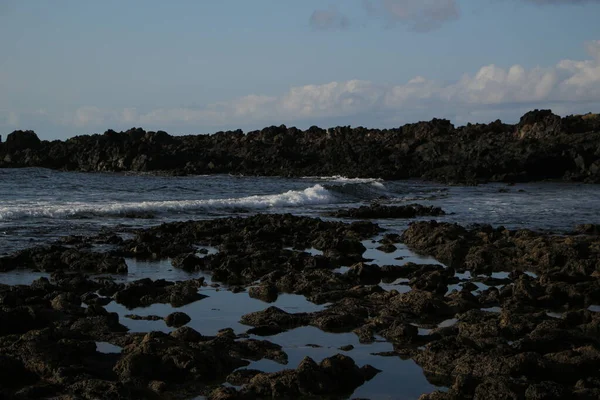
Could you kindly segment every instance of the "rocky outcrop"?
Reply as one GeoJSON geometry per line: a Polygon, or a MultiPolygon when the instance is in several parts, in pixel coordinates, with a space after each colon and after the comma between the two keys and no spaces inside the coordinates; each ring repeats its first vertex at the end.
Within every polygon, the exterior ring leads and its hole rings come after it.
{"type": "Polygon", "coordinates": [[[368,365],[359,368],[351,358],[340,354],[327,358],[318,364],[307,356],[300,364],[296,370],[285,370],[280,372],[267,374],[263,373],[253,374],[241,391],[237,392],[235,389],[221,387],[210,394],[209,399],[263,399],[270,398],[275,399],[308,398],[327,398],[334,397],[338,398],[342,395],[350,395],[355,389],[366,381],[371,379],[380,371],[368,365]]]}
{"type": "Polygon", "coordinates": [[[528,181],[544,179],[558,179],[600,183],[600,118],[595,114],[572,116],[561,118],[546,110],[535,110],[524,115],[518,124],[510,125],[497,121],[487,124],[470,124],[456,128],[449,121],[437,119],[384,130],[362,128],[337,127],[326,130],[314,127],[304,131],[284,126],[274,126],[245,134],[241,131],[218,132],[212,135],[171,136],[164,132],[147,132],[139,128],[120,133],[110,130],[102,134],[78,136],[64,141],[40,141],[32,131],[17,131],[9,134],[5,143],[0,143],[0,167],[44,167],[65,170],[88,171],[165,171],[171,174],[202,174],[225,173],[251,175],[293,176],[340,175],[351,177],[378,177],[386,179],[420,178],[446,182],[471,183],[486,181],[528,181]]]}
{"type": "Polygon", "coordinates": [[[445,215],[445,213],[441,208],[432,206],[425,206],[418,204],[412,204],[400,206],[387,206],[375,203],[369,206],[361,206],[357,208],[348,209],[344,209],[328,214],[328,215],[339,218],[368,219],[401,218],[414,218],[420,216],[438,216],[445,215]]]}
{"type": "MultiPolygon", "coordinates": [[[[137,231],[136,237],[116,241],[110,257],[180,257],[173,263],[192,271],[212,272],[211,281],[223,283],[219,290],[241,288],[264,302],[264,309],[241,316],[240,322],[249,328],[238,335],[231,329],[222,329],[214,336],[207,336],[186,325],[192,317],[201,331],[202,321],[198,314],[175,311],[164,319],[172,332],[128,333],[117,315],[102,306],[115,300],[131,308],[166,302],[178,307],[202,299],[203,277],[179,282],[143,279],[131,283],[89,278],[73,267],[89,253],[65,253],[70,248],[44,247],[8,256],[10,268],[31,265],[48,266],[58,263],[49,279],[41,278],[28,285],[11,286],[0,284],[0,398],[192,398],[201,394],[216,399],[292,398],[337,398],[349,396],[355,388],[378,373],[373,367],[356,365],[352,359],[338,354],[317,363],[307,357],[297,368],[271,373],[240,369],[255,360],[268,359],[285,366],[289,359],[281,346],[250,335],[266,337],[303,326],[311,326],[327,332],[354,332],[362,344],[385,339],[393,344],[393,350],[376,355],[409,358],[418,364],[431,382],[449,390],[424,395],[422,399],[509,398],[515,399],[560,398],[599,398],[600,340],[600,238],[597,225],[584,225],[565,235],[520,230],[430,222],[414,222],[401,236],[390,232],[379,241],[384,244],[403,242],[410,248],[434,256],[446,264],[373,265],[360,258],[365,249],[361,241],[379,234],[379,226],[367,221],[346,223],[286,215],[257,215],[253,217],[171,223],[137,231]],[[283,293],[295,293],[322,307],[310,312],[292,312],[267,303],[283,293]],[[193,250],[197,245],[217,247],[219,253],[196,257],[193,250]],[[123,349],[116,353],[101,354],[96,342],[107,342],[123,349]],[[343,256],[354,261],[343,274],[337,268],[343,256]],[[322,250],[324,255],[313,255],[302,251],[310,246],[322,250]]],[[[63,241],[74,245],[85,245],[91,239],[72,237],[63,241]]],[[[126,318],[160,321],[161,316],[130,316],[126,318]]]]}

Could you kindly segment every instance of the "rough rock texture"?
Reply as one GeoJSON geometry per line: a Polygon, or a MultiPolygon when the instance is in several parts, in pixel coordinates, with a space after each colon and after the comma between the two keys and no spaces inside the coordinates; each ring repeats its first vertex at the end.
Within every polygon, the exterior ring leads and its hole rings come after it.
{"type": "Polygon", "coordinates": [[[418,204],[414,204],[399,206],[385,206],[377,203],[369,206],[361,206],[357,208],[340,210],[329,214],[334,217],[341,218],[367,219],[390,218],[413,218],[419,216],[440,216],[446,214],[440,207],[426,206],[418,204]]]}
{"type": "MultiPolygon", "coordinates": [[[[50,279],[40,278],[28,286],[10,286],[0,284],[0,398],[13,399],[53,398],[60,399],[147,399],[172,398],[170,393],[183,398],[187,390],[196,393],[216,381],[221,382],[237,368],[248,365],[248,360],[270,359],[281,364],[287,364],[287,356],[278,345],[265,341],[237,338],[232,330],[224,330],[214,337],[204,336],[189,327],[182,327],[169,334],[154,331],[146,334],[127,333],[127,328],[119,323],[119,316],[92,302],[95,298],[89,293],[112,291],[121,285],[99,280],[91,280],[81,275],[66,275],[56,274],[50,279]],[[122,352],[106,354],[98,352],[96,342],[106,342],[122,347],[122,352]],[[89,303],[86,309],[82,307],[82,297],[89,303]]],[[[181,324],[186,320],[184,313],[174,313],[170,319],[181,324]]]]}
{"type": "Polygon", "coordinates": [[[220,388],[211,393],[208,399],[255,399],[260,398],[264,399],[320,398],[334,396],[349,395],[359,386],[376,375],[380,371],[368,365],[358,368],[351,358],[340,354],[327,358],[318,364],[307,356],[300,364],[296,370],[286,370],[274,373],[256,373],[239,392],[225,388],[220,388]]]}
{"type": "Polygon", "coordinates": [[[173,174],[197,174],[228,173],[250,175],[306,176],[341,175],[352,177],[380,177],[386,179],[401,179],[415,177],[448,182],[475,183],[479,181],[529,181],[549,178],[600,183],[600,118],[594,114],[561,118],[546,110],[535,110],[524,115],[517,125],[507,125],[498,120],[489,124],[470,124],[456,129],[448,120],[435,119],[388,130],[342,127],[325,130],[314,126],[305,131],[283,126],[274,126],[244,134],[241,130],[194,136],[171,136],[164,132],[147,132],[139,128],[120,133],[110,130],[102,134],[78,136],[64,141],[41,141],[30,131],[16,131],[8,135],[6,142],[0,144],[0,167],[45,167],[64,170],[97,171],[166,171],[173,174]]]}
{"type": "MultiPolygon", "coordinates": [[[[379,355],[414,359],[431,382],[450,389],[425,395],[423,399],[587,399],[600,398],[600,313],[594,312],[600,304],[600,238],[595,225],[582,226],[565,235],[479,226],[465,227],[450,223],[415,222],[401,235],[387,234],[379,241],[384,245],[401,241],[414,250],[432,255],[446,264],[371,265],[364,262],[362,240],[378,235],[381,228],[370,222],[341,223],[288,215],[257,215],[253,217],[171,223],[138,231],[132,239],[116,240],[110,254],[95,254],[73,249],[99,239],[70,237],[60,246],[50,246],[12,254],[0,260],[6,269],[39,265],[52,272],[50,279],[42,278],[27,286],[0,285],[0,398],[118,398],[193,398],[201,393],[215,399],[292,398],[341,398],[378,372],[367,366],[360,368],[349,358],[337,355],[318,364],[306,358],[297,369],[268,374],[240,369],[252,360],[269,359],[284,365],[289,361],[281,347],[265,340],[250,339],[250,334],[265,336],[308,325],[330,332],[354,332],[362,343],[372,342],[381,336],[393,344],[393,350],[379,355]],[[188,270],[212,273],[212,281],[222,283],[220,290],[247,288],[248,294],[265,302],[263,310],[243,315],[240,321],[249,327],[246,334],[236,335],[232,329],[223,329],[215,336],[207,336],[185,325],[169,333],[128,333],[117,316],[103,307],[113,300],[132,308],[164,302],[179,306],[202,299],[203,278],[177,282],[146,279],[125,283],[87,277],[80,272],[89,254],[94,263],[105,259],[118,260],[123,256],[143,258],[172,258],[188,270]],[[315,304],[328,304],[318,311],[291,313],[269,303],[281,293],[301,294],[315,304]],[[94,342],[107,342],[123,348],[121,354],[101,354],[94,342]],[[197,246],[215,246],[219,252],[201,258],[193,255],[197,246]],[[351,267],[344,273],[335,272],[342,261],[351,267]],[[302,250],[313,247],[324,253],[315,256],[302,250]],[[242,389],[220,386],[225,382],[245,385],[242,389]]],[[[189,319],[177,312],[169,317],[180,325],[189,319]]]]}

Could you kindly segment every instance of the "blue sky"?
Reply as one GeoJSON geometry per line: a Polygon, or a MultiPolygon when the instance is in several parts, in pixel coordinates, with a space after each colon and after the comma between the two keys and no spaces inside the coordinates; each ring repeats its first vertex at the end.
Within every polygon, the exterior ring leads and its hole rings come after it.
{"type": "Polygon", "coordinates": [[[170,2],[154,0],[0,0],[0,133],[5,135],[15,129],[34,129],[42,139],[64,138],[80,134],[140,126],[149,130],[163,129],[173,134],[205,133],[238,128],[249,130],[283,123],[300,127],[342,125],[390,127],[435,117],[449,118],[456,124],[502,119],[511,123],[531,108],[551,108],[560,114],[600,112],[600,0],[235,0],[181,0],[170,2]]]}

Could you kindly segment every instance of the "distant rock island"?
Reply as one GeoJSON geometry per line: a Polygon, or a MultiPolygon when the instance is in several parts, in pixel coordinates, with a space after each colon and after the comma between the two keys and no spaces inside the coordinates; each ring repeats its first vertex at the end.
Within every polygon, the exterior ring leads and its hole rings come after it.
{"type": "Polygon", "coordinates": [[[0,146],[0,168],[39,167],[70,171],[103,172],[119,172],[124,171],[166,173],[176,175],[221,173],[272,176],[340,176],[382,178],[387,180],[417,178],[447,183],[470,184],[493,181],[504,182],[518,182],[542,180],[556,180],[600,183],[600,114],[591,114],[560,117],[547,110],[535,110],[524,114],[517,125],[505,124],[498,120],[488,124],[470,124],[456,128],[449,120],[439,119],[411,124],[394,129],[378,129],[338,127],[325,130],[314,126],[304,131],[284,126],[273,126],[244,134],[241,130],[202,135],[172,136],[163,131],[154,132],[136,128],[123,132],[108,131],[103,134],[77,136],[64,141],[41,141],[33,131],[13,131],[0,146]]]}

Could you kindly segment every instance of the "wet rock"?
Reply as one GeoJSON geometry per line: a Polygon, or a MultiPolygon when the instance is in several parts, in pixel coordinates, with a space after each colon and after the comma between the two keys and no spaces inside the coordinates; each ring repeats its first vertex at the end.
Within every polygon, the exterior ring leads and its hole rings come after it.
{"type": "Polygon", "coordinates": [[[235,341],[236,337],[234,336],[230,338],[232,342],[230,349],[231,354],[233,354],[244,359],[254,360],[256,361],[265,358],[284,365],[288,363],[288,359],[287,354],[283,351],[281,346],[265,340],[260,340],[250,339],[235,341]]]}
{"type": "Polygon", "coordinates": [[[394,245],[389,243],[377,247],[377,250],[379,250],[385,253],[392,253],[397,250],[397,247],[394,245]]]}
{"type": "Polygon", "coordinates": [[[197,331],[192,328],[186,326],[182,326],[170,333],[171,336],[183,341],[188,342],[200,342],[206,338],[197,331]]]}
{"type": "Polygon", "coordinates": [[[415,273],[413,278],[407,283],[414,289],[433,292],[439,294],[445,294],[448,289],[449,278],[448,274],[443,270],[437,269],[430,272],[427,272],[420,274],[415,273]]]}
{"type": "Polygon", "coordinates": [[[196,343],[184,342],[165,334],[157,332],[153,332],[144,336],[139,343],[128,346],[123,349],[123,354],[115,366],[114,371],[121,380],[162,381],[168,383],[182,383],[189,380],[195,380],[199,382],[206,382],[213,381],[219,377],[223,378],[237,368],[247,365],[248,362],[230,356],[227,352],[210,342],[196,343]]]}
{"type": "Polygon", "coordinates": [[[73,293],[62,293],[54,297],[51,301],[51,305],[53,309],[58,310],[63,310],[75,308],[79,308],[81,305],[81,300],[78,296],[73,293]]]}
{"type": "Polygon", "coordinates": [[[250,287],[248,293],[250,297],[259,299],[265,302],[270,303],[276,301],[278,296],[278,292],[277,288],[273,285],[269,284],[260,284],[262,285],[250,287]]]}
{"type": "Polygon", "coordinates": [[[195,255],[194,253],[189,253],[176,256],[171,262],[174,267],[182,269],[186,271],[191,272],[196,271],[199,267],[203,265],[203,260],[195,255]]]}
{"type": "Polygon", "coordinates": [[[325,248],[324,255],[332,260],[336,265],[343,265],[352,264],[359,261],[362,261],[362,254],[367,250],[359,240],[341,239],[335,239],[324,243],[320,241],[316,243],[316,247],[325,248]]]}
{"type": "Polygon", "coordinates": [[[398,312],[409,312],[415,315],[423,316],[440,317],[452,316],[453,313],[449,306],[444,302],[443,297],[437,296],[430,292],[418,290],[414,290],[396,296],[391,299],[390,309],[395,310],[398,312]]]}
{"type": "Polygon", "coordinates": [[[187,324],[187,323],[191,321],[191,318],[186,314],[182,312],[174,312],[165,317],[165,322],[167,326],[172,327],[180,327],[187,324]]]}
{"type": "Polygon", "coordinates": [[[506,377],[500,377],[498,378],[487,378],[480,384],[476,387],[473,398],[478,400],[489,399],[522,399],[525,391],[525,386],[516,380],[506,377]]]}
{"type": "Polygon", "coordinates": [[[243,398],[238,393],[235,388],[229,387],[220,386],[211,392],[208,397],[209,400],[237,400],[243,398]]]}
{"type": "Polygon", "coordinates": [[[339,354],[325,359],[319,364],[307,357],[302,361],[296,370],[287,370],[270,374],[261,373],[253,377],[240,393],[244,396],[254,396],[264,398],[298,398],[306,396],[325,396],[351,394],[354,389],[380,372],[369,365],[359,369],[351,358],[339,354]]]}
{"type": "Polygon", "coordinates": [[[401,235],[394,233],[385,233],[383,237],[379,242],[380,243],[385,245],[386,244],[393,244],[400,243],[401,239],[401,235]]]}
{"type": "Polygon", "coordinates": [[[251,369],[241,369],[234,372],[227,376],[227,382],[233,385],[240,386],[247,384],[258,374],[262,373],[262,371],[251,369]]]}
{"type": "Polygon", "coordinates": [[[100,398],[115,399],[144,398],[151,398],[148,394],[144,395],[143,391],[133,389],[133,388],[125,386],[119,383],[95,379],[89,379],[77,382],[70,386],[69,385],[68,391],[78,398],[87,399],[91,400],[100,398]]]}
{"type": "Polygon", "coordinates": [[[575,227],[575,232],[577,233],[589,235],[600,235],[600,225],[596,224],[580,224],[575,227]]]}
{"type": "Polygon", "coordinates": [[[469,230],[456,224],[432,222],[413,222],[402,236],[402,240],[411,248],[430,254],[450,266],[465,268],[474,273],[487,273],[506,270],[507,264],[516,270],[544,271],[574,276],[581,275],[591,275],[597,270],[600,252],[597,246],[599,240],[597,236],[567,236],[547,235],[527,230],[511,231],[505,229],[486,226],[475,227],[469,230]]]}
{"type": "Polygon", "coordinates": [[[541,399],[556,400],[563,399],[568,397],[568,392],[565,387],[559,384],[554,382],[549,382],[548,381],[535,384],[533,384],[528,387],[525,392],[525,399],[528,400],[543,400],[541,399]]]}
{"type": "Polygon", "coordinates": [[[389,327],[381,332],[381,335],[385,338],[391,341],[398,342],[410,342],[415,340],[418,336],[418,328],[414,325],[397,321],[394,321],[389,327]]]}
{"type": "Polygon", "coordinates": [[[83,318],[76,319],[70,326],[71,331],[90,336],[99,339],[116,332],[126,332],[128,328],[119,323],[119,316],[115,313],[107,313],[106,315],[92,316],[87,316],[83,318]]]}
{"type": "Polygon", "coordinates": [[[263,326],[269,326],[269,325],[278,327],[282,329],[291,329],[308,324],[309,320],[309,315],[305,313],[290,314],[276,307],[272,306],[262,311],[254,312],[249,314],[243,315],[240,321],[243,324],[256,327],[263,326]]]}
{"type": "Polygon", "coordinates": [[[361,263],[353,264],[350,268],[346,273],[347,276],[353,278],[357,281],[364,284],[375,284],[380,282],[382,277],[381,269],[376,265],[361,263]]]}
{"type": "Polygon", "coordinates": [[[37,247],[21,251],[0,260],[0,269],[5,271],[17,268],[30,268],[46,272],[61,271],[86,271],[98,273],[114,273],[118,274],[127,273],[128,269],[123,257],[117,257],[107,254],[80,250],[73,248],[68,248],[60,246],[50,246],[48,247],[37,247]]]}
{"type": "Polygon", "coordinates": [[[432,206],[425,206],[418,204],[412,204],[401,206],[386,206],[376,203],[369,206],[361,206],[357,208],[342,210],[329,214],[334,217],[341,218],[368,219],[389,218],[413,218],[419,216],[440,216],[446,214],[441,208],[432,206]]]}
{"type": "Polygon", "coordinates": [[[151,279],[147,278],[129,283],[122,289],[115,293],[114,298],[118,303],[122,304],[131,309],[139,307],[148,306],[155,303],[168,303],[175,307],[179,307],[208,297],[197,292],[202,285],[204,278],[175,283],[163,280],[152,281],[151,279]]]}
{"type": "Polygon", "coordinates": [[[163,320],[165,318],[155,315],[151,315],[143,316],[132,314],[128,314],[124,316],[126,318],[134,320],[138,320],[155,321],[163,320]]]}
{"type": "Polygon", "coordinates": [[[310,315],[310,324],[319,328],[327,332],[346,332],[363,325],[369,316],[369,309],[363,305],[361,301],[357,299],[347,298],[337,302],[329,307],[325,310],[310,315]]]}

